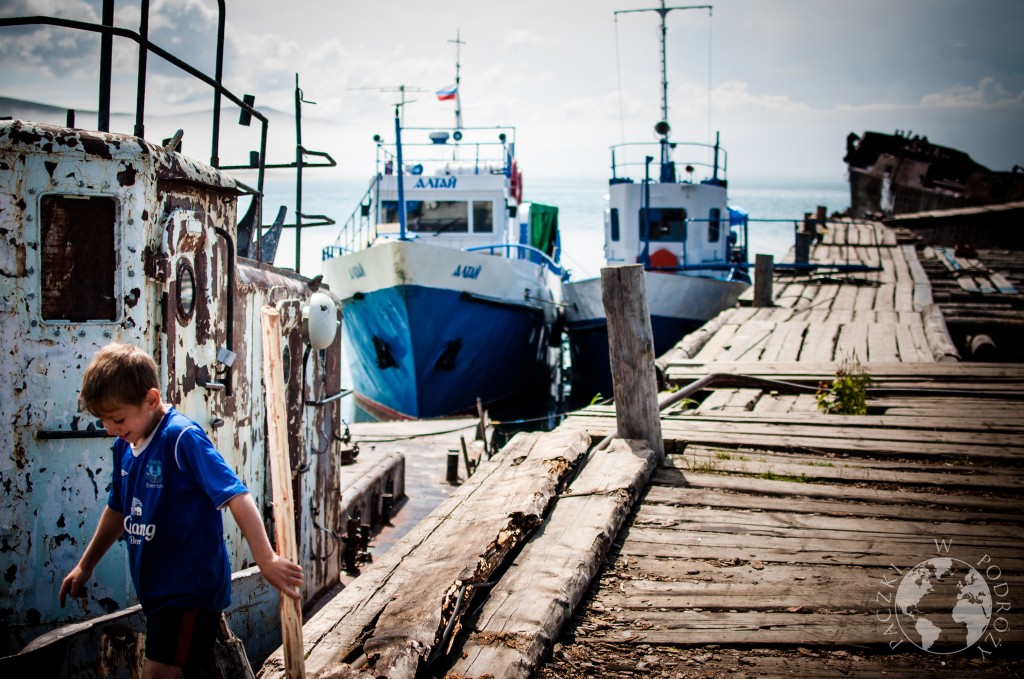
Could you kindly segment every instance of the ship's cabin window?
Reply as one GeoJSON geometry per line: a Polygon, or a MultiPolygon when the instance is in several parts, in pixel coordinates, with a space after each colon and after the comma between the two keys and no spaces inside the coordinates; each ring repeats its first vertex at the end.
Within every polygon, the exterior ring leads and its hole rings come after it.
{"type": "Polygon", "coordinates": [[[687,237],[687,211],[683,208],[651,208],[647,210],[641,208],[640,213],[640,228],[641,240],[644,240],[643,235],[645,212],[649,215],[650,241],[655,242],[684,242],[687,237]]]}
{"type": "Polygon", "coordinates": [[[617,243],[620,239],[619,208],[611,208],[609,214],[609,218],[610,240],[617,243]]]}
{"type": "MultiPolygon", "coordinates": [[[[469,219],[468,204],[464,201],[434,201],[410,200],[406,202],[407,225],[409,232],[426,233],[466,233],[469,229],[469,219]]],[[[386,223],[395,223],[399,221],[397,201],[383,201],[382,205],[386,223]]]]}
{"type": "Polygon", "coordinates": [[[111,196],[46,195],[41,198],[40,249],[41,314],[44,321],[65,321],[116,320],[115,283],[118,261],[115,242],[116,202],[111,196]]]}
{"type": "Polygon", "coordinates": [[[708,242],[718,242],[720,238],[721,224],[721,212],[720,208],[711,208],[709,212],[708,233],[708,242]]]}
{"type": "Polygon", "coordinates": [[[494,228],[493,219],[493,201],[473,201],[473,231],[479,233],[492,233],[494,228]]]}

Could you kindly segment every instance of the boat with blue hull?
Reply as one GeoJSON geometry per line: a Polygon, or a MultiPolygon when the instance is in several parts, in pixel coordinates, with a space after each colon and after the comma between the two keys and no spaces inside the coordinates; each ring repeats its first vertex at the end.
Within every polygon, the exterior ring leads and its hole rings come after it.
{"type": "Polygon", "coordinates": [[[432,418],[476,410],[478,399],[486,406],[512,402],[526,395],[546,396],[559,365],[557,340],[551,330],[559,318],[562,271],[558,264],[557,209],[522,201],[522,175],[515,157],[514,128],[401,128],[396,114],[396,142],[405,134],[406,142],[390,145],[378,138],[377,172],[360,204],[343,227],[335,244],[324,249],[323,280],[343,299],[344,339],[357,401],[369,413],[380,418],[432,418]]]}
{"type": "MultiPolygon", "coordinates": [[[[747,271],[747,216],[742,210],[728,206],[727,154],[716,139],[714,144],[676,142],[670,139],[664,45],[665,15],[674,8],[666,8],[663,1],[660,9],[631,11],[657,11],[661,17],[662,45],[662,120],[655,125],[656,143],[622,143],[611,147],[612,169],[604,228],[605,258],[608,265],[641,263],[643,267],[656,356],[666,351],[683,336],[734,304],[751,283],[747,271]]],[[[598,394],[610,398],[612,389],[608,351],[607,322],[602,302],[600,277],[566,283],[564,290],[572,365],[573,402],[586,403],[598,394]]]]}

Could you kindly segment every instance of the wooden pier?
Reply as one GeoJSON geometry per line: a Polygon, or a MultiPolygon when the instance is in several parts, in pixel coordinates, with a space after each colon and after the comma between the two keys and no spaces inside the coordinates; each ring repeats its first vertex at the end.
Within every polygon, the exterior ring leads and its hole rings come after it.
{"type": "MultiPolygon", "coordinates": [[[[960,362],[916,251],[880,224],[836,222],[810,250],[809,263],[836,267],[774,274],[772,306],[729,309],[658,361],[666,389],[659,396],[664,457],[647,441],[614,439],[622,409],[596,405],[572,414],[554,433],[518,436],[426,519],[306,624],[306,676],[615,677],[1024,675],[1023,437],[1024,365],[960,362]],[[815,392],[853,355],[870,378],[866,416],[820,413],[815,392]]],[[[282,676],[279,655],[265,665],[260,676],[282,676]]]]}

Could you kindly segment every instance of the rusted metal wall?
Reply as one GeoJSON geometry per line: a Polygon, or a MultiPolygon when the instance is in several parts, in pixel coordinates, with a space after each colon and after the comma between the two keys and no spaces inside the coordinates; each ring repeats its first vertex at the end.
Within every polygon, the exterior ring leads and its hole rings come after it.
{"type": "MultiPolygon", "coordinates": [[[[29,640],[55,626],[120,609],[135,602],[123,548],[118,543],[102,561],[91,582],[84,612],[76,603],[60,610],[57,599],[60,582],[83,552],[104,506],[113,468],[112,441],[94,418],[78,409],[77,397],[84,368],[97,349],[113,341],[130,342],[152,353],[161,367],[166,400],[201,425],[262,506],[268,501],[265,457],[266,431],[258,309],[265,303],[281,304],[287,319],[289,431],[301,552],[307,575],[307,599],[336,584],[342,561],[336,540],[314,524],[340,533],[338,400],[319,406],[303,405],[339,391],[341,331],[327,350],[306,352],[301,329],[301,308],[311,293],[307,280],[269,266],[235,259],[236,184],[218,171],[129,136],[7,121],[0,123],[0,353],[0,533],[0,655],[17,651],[29,640]],[[111,293],[114,304],[89,305],[66,299],[83,281],[112,274],[90,251],[108,246],[89,238],[91,230],[111,229],[115,268],[112,281],[99,281],[89,300],[111,293]],[[78,211],[93,217],[76,221],[75,201],[99,201],[113,199],[113,225],[102,225],[104,209],[78,211]],[[63,227],[41,227],[55,220],[47,200],[63,209],[63,227]],[[236,357],[230,369],[221,361],[227,349],[236,357]]],[[[234,571],[252,563],[235,523],[228,519],[225,534],[234,571]]]]}

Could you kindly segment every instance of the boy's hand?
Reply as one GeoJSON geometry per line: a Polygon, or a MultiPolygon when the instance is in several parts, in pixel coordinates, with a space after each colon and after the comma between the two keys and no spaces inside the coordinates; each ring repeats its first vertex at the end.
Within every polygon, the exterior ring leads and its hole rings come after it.
{"type": "Polygon", "coordinates": [[[270,558],[261,563],[257,562],[261,572],[273,586],[286,596],[298,600],[301,595],[297,588],[301,587],[304,581],[302,568],[297,564],[276,554],[271,554],[270,558]]]}
{"type": "Polygon", "coordinates": [[[78,599],[86,596],[85,585],[92,575],[92,569],[88,569],[84,568],[79,564],[66,576],[62,583],[59,593],[59,603],[61,608],[65,607],[66,597],[69,593],[72,599],[78,599]]]}

